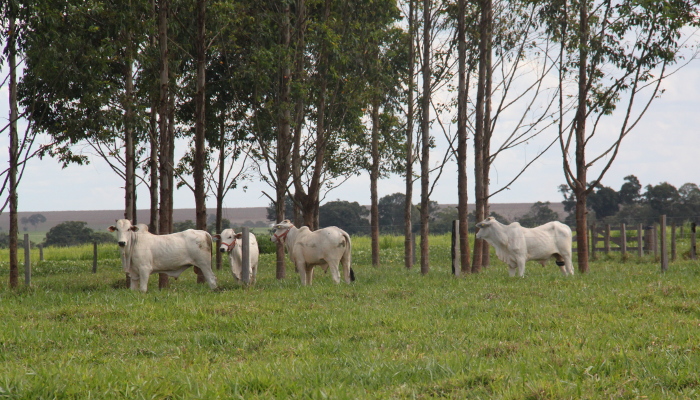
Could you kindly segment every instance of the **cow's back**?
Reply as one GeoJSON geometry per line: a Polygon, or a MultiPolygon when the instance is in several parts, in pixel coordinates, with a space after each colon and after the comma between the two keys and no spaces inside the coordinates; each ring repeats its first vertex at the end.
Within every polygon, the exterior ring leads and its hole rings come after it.
{"type": "Polygon", "coordinates": [[[559,254],[566,250],[564,246],[571,246],[571,231],[569,227],[557,221],[553,221],[534,228],[523,228],[529,256],[539,260],[539,257],[548,257],[552,254],[558,253],[559,254]]]}
{"type": "Polygon", "coordinates": [[[328,227],[315,231],[311,231],[306,227],[302,227],[297,234],[296,242],[295,244],[303,254],[304,259],[308,263],[315,263],[325,261],[329,258],[340,260],[347,248],[344,232],[340,228],[334,227],[328,227]]]}
{"type": "Polygon", "coordinates": [[[139,234],[138,242],[134,251],[134,255],[141,258],[152,266],[154,270],[166,270],[177,267],[189,265],[204,266],[210,266],[211,262],[211,238],[207,232],[196,230],[185,230],[187,231],[164,235],[154,235],[146,232],[139,234]]]}

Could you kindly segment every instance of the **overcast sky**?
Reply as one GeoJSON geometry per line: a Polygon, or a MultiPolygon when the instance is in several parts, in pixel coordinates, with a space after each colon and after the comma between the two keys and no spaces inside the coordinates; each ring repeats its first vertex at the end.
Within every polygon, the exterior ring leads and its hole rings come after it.
{"type": "MultiPolygon", "coordinates": [[[[603,180],[603,184],[619,190],[625,176],[636,175],[644,186],[666,181],[677,187],[687,182],[700,183],[700,60],[695,60],[664,83],[665,93],[653,103],[643,120],[623,142],[620,153],[603,180]]],[[[30,160],[20,185],[19,192],[19,211],[103,210],[118,210],[124,208],[123,182],[101,159],[94,159],[88,166],[70,166],[64,169],[52,158],[30,160]]],[[[498,194],[490,200],[494,203],[533,203],[540,201],[560,202],[562,198],[557,187],[565,181],[562,169],[562,156],[558,147],[554,146],[528,169],[509,189],[498,194]]],[[[492,169],[491,187],[494,191],[507,183],[521,167],[543,148],[545,141],[553,139],[552,135],[511,151],[499,158],[492,169]]],[[[232,190],[225,200],[225,207],[254,207],[269,206],[269,201],[261,192],[274,193],[269,187],[257,180],[245,183],[247,189],[232,190]]],[[[324,201],[340,199],[366,204],[370,204],[369,181],[368,174],[351,178],[340,187],[327,194],[324,201]]],[[[430,199],[442,204],[457,204],[456,164],[452,163],[445,168],[430,199]]],[[[393,176],[379,183],[379,197],[398,192],[403,192],[405,187],[403,177],[393,176]]],[[[193,193],[187,187],[175,191],[174,208],[194,208],[193,193]]],[[[6,86],[0,89],[0,117],[5,125],[8,117],[8,91],[6,86]]],[[[141,184],[138,191],[138,208],[145,209],[149,206],[148,189],[141,184]]],[[[611,123],[609,127],[602,125],[599,136],[603,139],[611,137],[620,124],[611,123]]],[[[8,137],[5,133],[0,139],[0,145],[5,150],[0,153],[0,160],[7,167],[8,137]]],[[[419,202],[421,185],[417,182],[414,186],[414,203],[419,202]]],[[[442,156],[440,146],[430,157],[435,161],[442,156]]],[[[473,202],[473,179],[470,175],[470,202],[473,202]]],[[[210,199],[207,206],[213,209],[216,201],[210,199]]],[[[473,151],[470,140],[470,160],[473,151]]],[[[439,138],[441,133],[433,132],[439,138]]]]}

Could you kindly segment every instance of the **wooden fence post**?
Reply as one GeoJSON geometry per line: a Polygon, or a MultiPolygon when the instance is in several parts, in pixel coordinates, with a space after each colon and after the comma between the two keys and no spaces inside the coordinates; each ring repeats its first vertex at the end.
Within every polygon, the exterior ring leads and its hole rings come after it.
{"type": "Polygon", "coordinates": [[[655,223],[652,228],[652,238],[651,242],[654,255],[654,259],[657,259],[658,255],[658,244],[657,246],[658,240],[658,227],[655,223]]]}
{"type": "Polygon", "coordinates": [[[92,272],[95,273],[97,272],[97,265],[98,255],[97,246],[97,242],[93,242],[93,259],[92,272]]]}
{"type": "Polygon", "coordinates": [[[621,235],[621,251],[623,261],[626,257],[627,249],[627,239],[626,226],[623,222],[620,227],[621,235]]]}
{"type": "Polygon", "coordinates": [[[44,252],[43,245],[40,244],[38,245],[39,249],[40,261],[44,262],[44,252]]]}
{"type": "Polygon", "coordinates": [[[596,251],[598,235],[597,234],[596,226],[594,223],[591,228],[591,259],[595,260],[597,257],[596,251]]]}
{"type": "Polygon", "coordinates": [[[662,272],[666,272],[668,269],[668,258],[666,238],[667,238],[666,227],[666,215],[661,215],[660,220],[660,234],[661,268],[662,272]]]}
{"type": "Polygon", "coordinates": [[[451,245],[452,265],[452,272],[455,277],[459,277],[461,274],[460,258],[459,239],[459,220],[453,220],[452,227],[451,245]]]}
{"type": "Polygon", "coordinates": [[[609,224],[606,224],[605,229],[604,238],[604,242],[605,252],[608,256],[611,250],[611,228],[609,224]]]}
{"type": "Polygon", "coordinates": [[[641,223],[639,223],[637,229],[637,241],[638,257],[640,258],[643,256],[644,252],[643,227],[641,223]]]}
{"type": "Polygon", "coordinates": [[[416,263],[416,236],[415,232],[412,232],[411,234],[412,248],[411,246],[412,260],[412,265],[415,265],[416,263]]]}
{"type": "Polygon", "coordinates": [[[690,256],[692,260],[696,260],[697,259],[696,240],[696,223],[694,222],[692,223],[691,224],[691,239],[690,256]]]}
{"type": "Polygon", "coordinates": [[[674,221],[671,226],[671,261],[673,262],[675,261],[677,256],[676,239],[676,222],[674,221]]]}
{"type": "Polygon", "coordinates": [[[24,234],[24,241],[25,275],[25,284],[30,287],[31,281],[31,270],[30,249],[30,245],[29,234],[24,234]]]}
{"type": "Polygon", "coordinates": [[[241,248],[242,252],[241,281],[247,286],[250,282],[250,244],[249,237],[250,233],[248,227],[242,227],[242,244],[241,248]]]}

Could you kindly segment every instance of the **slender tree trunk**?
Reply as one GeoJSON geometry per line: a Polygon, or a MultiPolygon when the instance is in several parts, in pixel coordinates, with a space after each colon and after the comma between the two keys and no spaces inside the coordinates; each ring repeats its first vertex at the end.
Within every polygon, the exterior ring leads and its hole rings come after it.
{"type": "Polygon", "coordinates": [[[125,110],[124,119],[125,133],[125,162],[126,166],[125,175],[125,218],[136,224],[135,194],[136,190],[135,173],[135,162],[134,158],[135,152],[135,145],[133,124],[134,120],[133,111],[133,94],[134,90],[133,83],[133,66],[131,46],[131,35],[127,34],[126,56],[125,77],[125,102],[124,106],[125,110]]]}
{"type": "MultiPolygon", "coordinates": [[[[226,159],[226,155],[225,150],[226,146],[225,129],[225,114],[224,107],[221,107],[221,113],[219,127],[220,136],[219,137],[219,166],[216,199],[216,233],[221,233],[223,229],[222,223],[223,217],[223,204],[225,184],[225,170],[224,166],[226,159]]],[[[219,270],[222,268],[223,260],[222,254],[217,248],[216,255],[216,269],[219,270]]]]}
{"type": "MultiPolygon", "coordinates": [[[[197,9],[196,18],[197,22],[196,45],[196,63],[197,67],[196,80],[195,107],[195,153],[193,171],[195,204],[196,228],[200,230],[207,230],[206,192],[205,186],[204,175],[206,157],[205,139],[206,119],[206,112],[205,114],[206,101],[205,97],[206,91],[206,42],[205,44],[206,34],[205,24],[206,22],[206,9],[207,5],[206,0],[197,0],[197,9]]],[[[194,267],[194,271],[197,275],[197,283],[205,283],[205,278],[200,268],[194,267]]]]}
{"type": "MultiPolygon", "coordinates": [[[[169,123],[170,118],[169,101],[169,63],[167,27],[169,6],[168,0],[159,0],[158,7],[158,37],[160,52],[160,76],[159,81],[160,85],[159,114],[160,147],[159,156],[160,198],[159,219],[159,234],[167,234],[172,232],[171,223],[172,210],[169,207],[169,200],[172,194],[172,187],[170,184],[169,176],[172,169],[170,162],[170,145],[171,141],[169,136],[170,132],[169,123]]],[[[159,276],[159,288],[165,288],[169,286],[168,275],[161,273],[159,276]]]]}
{"type": "MultiPolygon", "coordinates": [[[[492,43],[493,33],[492,29],[493,17],[493,13],[492,0],[484,0],[487,4],[486,9],[486,28],[487,34],[485,35],[486,45],[486,77],[484,95],[484,123],[482,143],[483,147],[482,154],[483,159],[482,164],[482,202],[483,218],[487,218],[490,214],[489,209],[489,195],[490,169],[491,159],[490,148],[492,133],[492,124],[491,120],[492,104],[492,83],[493,79],[492,60],[492,43]]],[[[490,261],[489,244],[485,241],[481,241],[481,264],[482,268],[489,266],[490,261]]]]}
{"type": "Polygon", "coordinates": [[[9,243],[10,269],[9,284],[11,288],[17,288],[19,283],[18,244],[18,202],[17,187],[18,183],[17,179],[18,161],[18,133],[17,122],[18,116],[16,60],[16,42],[17,30],[15,19],[14,8],[11,4],[11,9],[9,16],[8,57],[10,72],[9,92],[10,120],[9,174],[9,198],[10,220],[9,243]]]}
{"type": "MultiPolygon", "coordinates": [[[[303,193],[303,188],[297,184],[297,177],[301,177],[301,156],[300,151],[302,133],[305,117],[305,95],[301,94],[297,94],[294,109],[294,115],[295,121],[292,135],[291,174],[294,184],[295,189],[293,205],[294,224],[298,226],[302,226],[303,222],[300,206],[303,193]]],[[[295,35],[296,39],[294,42],[295,50],[294,71],[293,75],[298,82],[302,83],[306,80],[305,71],[305,54],[306,50],[305,37],[307,24],[305,0],[297,0],[296,8],[295,35]]],[[[286,201],[283,201],[281,206],[286,214],[286,201]]],[[[278,248],[278,258],[280,253],[284,255],[284,248],[278,248]]]]}
{"type": "MultiPolygon", "coordinates": [[[[289,4],[285,4],[283,12],[283,22],[280,28],[281,44],[285,52],[280,66],[279,75],[278,121],[276,167],[276,217],[278,222],[285,220],[287,185],[290,176],[291,166],[290,150],[292,146],[291,129],[291,112],[290,108],[291,90],[291,60],[290,56],[291,48],[291,37],[290,8],[289,4]]],[[[276,276],[278,280],[284,279],[286,274],[285,255],[284,247],[281,242],[277,242],[276,249],[276,276]]],[[[303,16],[303,0],[296,5],[302,9],[297,11],[303,16]]],[[[299,21],[298,34],[303,36],[301,21],[299,21]]]]}
{"type": "MultiPolygon", "coordinates": [[[[149,119],[149,140],[150,146],[149,167],[150,171],[149,178],[150,213],[149,218],[149,231],[154,234],[158,234],[159,230],[159,217],[158,213],[159,197],[159,162],[158,158],[159,148],[158,131],[159,127],[158,120],[160,93],[153,91],[151,94],[151,107],[149,119]]],[[[159,18],[155,0],[151,0],[151,10],[153,18],[159,18]]],[[[150,37],[150,44],[154,49],[158,45],[157,36],[152,34],[150,37]]]]}
{"type": "Polygon", "coordinates": [[[421,240],[420,244],[421,248],[421,273],[426,275],[429,271],[429,179],[430,123],[431,75],[431,0],[424,0],[423,63],[423,68],[422,75],[423,81],[421,135],[422,135],[421,184],[421,208],[420,212],[421,226],[421,240]]]}
{"type": "Polygon", "coordinates": [[[410,269],[413,265],[413,260],[412,219],[413,174],[413,140],[414,118],[414,99],[415,83],[414,79],[415,53],[414,39],[415,31],[415,4],[414,0],[409,0],[409,32],[410,42],[409,47],[408,100],[406,143],[406,179],[405,177],[406,188],[404,210],[404,254],[405,268],[410,269]]]}
{"type": "Polygon", "coordinates": [[[149,186],[150,205],[149,231],[154,234],[159,234],[159,217],[158,213],[159,195],[159,173],[158,154],[159,150],[158,131],[158,100],[153,95],[153,101],[151,106],[150,121],[150,150],[149,167],[150,171],[149,178],[150,188],[149,186]]]}
{"type": "MultiPolygon", "coordinates": [[[[588,192],[586,187],[587,183],[587,169],[585,155],[586,138],[587,92],[587,65],[588,52],[586,46],[579,46],[578,104],[575,129],[576,142],[576,163],[577,175],[574,182],[576,187],[572,188],[576,197],[577,249],[579,270],[582,274],[588,271],[587,211],[586,206],[588,192]]],[[[579,6],[580,20],[579,24],[581,43],[589,43],[588,15],[587,2],[582,1],[579,6]]]]}
{"type": "MultiPolygon", "coordinates": [[[[484,149],[485,107],[487,72],[487,55],[488,18],[490,2],[489,0],[480,0],[481,6],[479,28],[480,32],[479,47],[479,64],[477,90],[475,128],[474,142],[475,156],[475,194],[476,198],[475,219],[479,222],[486,218],[484,206],[484,149]]],[[[473,257],[472,272],[477,273],[481,271],[483,261],[482,257],[485,242],[481,239],[475,239],[473,257]]]]}
{"type": "MultiPolygon", "coordinates": [[[[205,27],[206,17],[206,10],[207,4],[206,0],[197,0],[197,10],[196,19],[197,23],[196,44],[196,64],[197,68],[196,77],[195,110],[195,153],[193,170],[196,222],[196,228],[202,230],[206,230],[207,226],[206,194],[204,176],[206,154],[205,143],[206,116],[205,111],[206,103],[205,99],[206,83],[205,77],[206,57],[206,31],[205,27]]],[[[198,274],[198,278],[203,278],[202,274],[198,274]]]]}
{"type": "Polygon", "coordinates": [[[458,153],[457,157],[458,175],[458,209],[459,231],[460,264],[462,273],[471,272],[470,257],[470,246],[468,232],[468,202],[467,169],[467,103],[468,101],[466,79],[466,28],[466,0],[458,0],[458,7],[458,118],[458,153]]]}
{"type": "Polygon", "coordinates": [[[380,258],[379,251],[379,224],[378,201],[378,192],[377,187],[379,176],[379,165],[380,161],[379,152],[379,101],[375,100],[372,105],[372,112],[371,116],[372,120],[371,141],[371,155],[372,161],[370,175],[370,184],[371,200],[370,213],[372,266],[379,267],[380,258]]]}

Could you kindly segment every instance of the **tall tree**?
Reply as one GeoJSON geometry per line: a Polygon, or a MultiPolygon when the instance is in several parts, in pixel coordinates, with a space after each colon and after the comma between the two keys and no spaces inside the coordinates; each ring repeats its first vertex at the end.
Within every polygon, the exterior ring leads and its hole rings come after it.
{"type": "MultiPolygon", "coordinates": [[[[207,0],[197,0],[196,5],[196,36],[195,40],[196,60],[196,82],[195,105],[195,153],[193,169],[195,203],[196,223],[197,229],[206,230],[207,224],[206,195],[205,181],[204,177],[206,158],[205,140],[206,120],[206,61],[207,57],[206,28],[206,18],[207,0]]],[[[204,280],[204,276],[198,273],[198,278],[204,280]]]]}
{"type": "Polygon", "coordinates": [[[467,143],[468,138],[467,127],[467,106],[468,102],[467,83],[467,75],[468,71],[467,64],[466,22],[467,4],[466,0],[458,0],[457,15],[458,25],[457,30],[458,52],[458,104],[457,131],[458,140],[457,160],[458,178],[458,208],[459,230],[460,268],[463,273],[471,272],[468,218],[467,143]]]}
{"type": "Polygon", "coordinates": [[[406,160],[405,183],[404,220],[404,264],[406,269],[410,269],[413,265],[413,256],[414,252],[412,236],[413,232],[412,227],[412,207],[413,185],[414,178],[413,174],[414,154],[413,142],[414,130],[414,120],[415,68],[415,47],[416,4],[416,0],[409,0],[408,22],[409,50],[408,71],[407,76],[408,80],[407,87],[406,139],[405,152],[406,160]]]}
{"type": "MultiPolygon", "coordinates": [[[[688,0],[647,2],[627,1],[616,3],[588,0],[577,2],[564,1],[548,4],[543,13],[548,30],[559,43],[559,82],[560,109],[565,96],[574,95],[576,99],[575,112],[567,124],[564,118],[569,118],[562,108],[559,120],[559,142],[563,157],[563,167],[566,180],[576,199],[577,248],[579,269],[582,273],[588,271],[587,220],[587,197],[599,183],[616,158],[623,140],[638,123],[655,98],[661,93],[661,83],[670,74],[669,67],[677,62],[684,47],[684,29],[690,25],[697,26],[700,22],[697,18],[700,6],[696,1],[688,0]],[[619,114],[622,120],[616,134],[606,133],[607,143],[599,143],[596,134],[604,117],[619,114]],[[576,93],[566,93],[564,89],[569,78],[576,81],[576,93]],[[591,157],[590,148],[595,145],[604,149],[591,157]],[[590,179],[589,171],[596,164],[596,179],[590,179]]],[[[610,132],[612,123],[605,123],[606,131],[610,132]]]]}
{"type": "Polygon", "coordinates": [[[421,111],[421,199],[420,207],[421,225],[420,231],[421,237],[420,245],[421,247],[421,256],[420,260],[421,268],[421,273],[425,275],[429,272],[429,218],[430,166],[429,162],[430,142],[430,111],[432,90],[431,87],[431,68],[432,52],[431,27],[432,17],[431,13],[432,5],[432,0],[423,0],[423,54],[422,77],[423,83],[421,111]]]}

